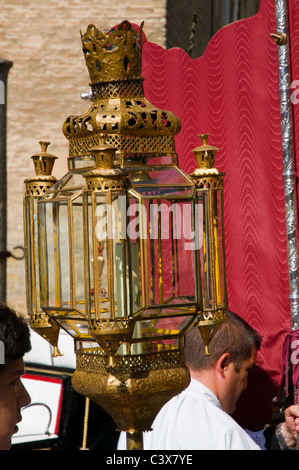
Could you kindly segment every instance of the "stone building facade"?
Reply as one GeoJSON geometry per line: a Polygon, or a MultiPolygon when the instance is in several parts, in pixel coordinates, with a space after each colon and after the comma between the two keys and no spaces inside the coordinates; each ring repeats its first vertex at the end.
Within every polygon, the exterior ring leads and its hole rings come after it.
{"type": "MultiPolygon", "coordinates": [[[[7,250],[11,252],[15,246],[24,245],[23,236],[23,208],[24,180],[34,174],[31,156],[40,151],[39,140],[47,140],[51,142],[48,151],[59,158],[55,164],[53,173],[56,178],[62,177],[67,171],[68,142],[62,132],[62,124],[67,116],[80,113],[88,108],[88,103],[81,99],[81,94],[89,91],[89,80],[81,45],[80,30],[84,33],[89,24],[94,24],[98,27],[109,28],[125,19],[139,25],[144,21],[144,31],[148,40],[165,46],[166,0],[129,1],[111,0],[48,0],[44,2],[33,0],[26,2],[22,0],[0,0],[1,13],[0,26],[0,58],[14,62],[8,76],[7,93],[7,250]]],[[[26,312],[25,287],[25,260],[16,260],[11,257],[7,259],[7,303],[22,312],[26,312]]]]}

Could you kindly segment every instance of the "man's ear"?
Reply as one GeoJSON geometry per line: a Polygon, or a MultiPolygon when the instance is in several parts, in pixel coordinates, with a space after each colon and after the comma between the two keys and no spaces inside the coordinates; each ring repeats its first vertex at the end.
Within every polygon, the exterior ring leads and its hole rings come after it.
{"type": "Polygon", "coordinates": [[[229,353],[223,353],[218,359],[216,364],[216,368],[218,372],[221,376],[224,376],[227,368],[228,366],[231,362],[231,357],[229,353]]]}

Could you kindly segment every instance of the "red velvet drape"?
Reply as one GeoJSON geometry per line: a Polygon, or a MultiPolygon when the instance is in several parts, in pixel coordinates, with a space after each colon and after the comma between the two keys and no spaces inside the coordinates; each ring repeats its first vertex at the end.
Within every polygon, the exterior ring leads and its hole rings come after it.
{"type": "MultiPolygon", "coordinates": [[[[240,402],[238,418],[241,424],[254,430],[261,429],[271,415],[271,401],[282,381],[282,352],[284,339],[291,326],[283,181],[277,51],[277,46],[270,36],[276,29],[274,0],[261,0],[260,10],[257,15],[230,25],[220,30],[211,40],[202,56],[192,60],[181,48],[166,49],[145,40],[143,47],[143,75],[145,79],[145,95],[150,102],[161,108],[173,111],[181,120],[182,128],[176,139],[176,146],[180,167],[189,173],[197,166],[192,149],[200,145],[199,133],[210,132],[209,142],[220,149],[216,157],[216,168],[226,173],[224,191],[227,282],[229,308],[244,318],[263,335],[263,343],[258,355],[257,366],[248,388],[240,402]]],[[[299,77],[299,60],[293,56],[299,57],[299,4],[295,1],[290,1],[291,17],[292,59],[293,73],[299,77]]],[[[299,114],[296,108],[294,116],[296,136],[299,130],[299,114]]],[[[297,137],[296,148],[299,144],[297,137]]]]}

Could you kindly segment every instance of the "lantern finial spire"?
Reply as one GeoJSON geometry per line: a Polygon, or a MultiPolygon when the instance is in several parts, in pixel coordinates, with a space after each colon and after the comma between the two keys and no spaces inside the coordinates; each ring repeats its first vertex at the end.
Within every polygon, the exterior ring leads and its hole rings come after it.
{"type": "Polygon", "coordinates": [[[47,149],[51,142],[47,141],[39,141],[39,143],[41,147],[41,152],[36,154],[31,157],[34,163],[35,172],[36,176],[51,176],[55,160],[57,157],[48,153],[47,154],[47,149]]]}
{"type": "Polygon", "coordinates": [[[204,133],[206,134],[199,134],[198,136],[201,138],[203,145],[207,145],[208,138],[210,134],[208,133],[204,133]]]}
{"type": "Polygon", "coordinates": [[[46,153],[47,151],[47,149],[50,144],[50,142],[48,141],[39,141],[40,146],[41,144],[41,149],[42,153],[46,153]]]}
{"type": "Polygon", "coordinates": [[[205,133],[203,134],[198,134],[202,141],[202,145],[194,149],[193,149],[196,159],[198,167],[195,170],[192,175],[194,176],[198,175],[207,174],[218,174],[218,170],[214,166],[216,153],[219,149],[208,144],[209,133],[205,133]]]}

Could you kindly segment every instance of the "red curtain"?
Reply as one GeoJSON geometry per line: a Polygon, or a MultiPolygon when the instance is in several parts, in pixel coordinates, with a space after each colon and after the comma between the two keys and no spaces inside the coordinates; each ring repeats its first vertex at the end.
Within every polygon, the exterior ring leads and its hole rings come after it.
{"type": "MultiPolygon", "coordinates": [[[[224,185],[224,203],[227,283],[229,308],[241,316],[263,336],[262,346],[257,359],[257,367],[249,381],[248,389],[241,398],[237,418],[241,424],[254,430],[263,428],[271,414],[271,402],[282,382],[282,355],[284,339],[291,326],[283,181],[280,117],[277,46],[270,35],[276,28],[274,0],[261,0],[259,12],[255,16],[232,24],[220,30],[210,41],[203,55],[193,60],[180,48],[166,49],[145,40],[143,47],[143,70],[145,94],[149,101],[160,108],[172,111],[181,119],[182,128],[176,139],[176,148],[180,167],[189,174],[197,166],[192,150],[201,143],[198,134],[210,132],[209,143],[219,148],[216,158],[216,168],[226,173],[224,185]]],[[[292,14],[292,43],[295,53],[299,58],[299,3],[291,0],[292,14]]],[[[298,77],[299,60],[292,60],[293,71],[298,77]]],[[[299,125],[299,116],[297,111],[294,117],[296,131],[299,125]]]]}

